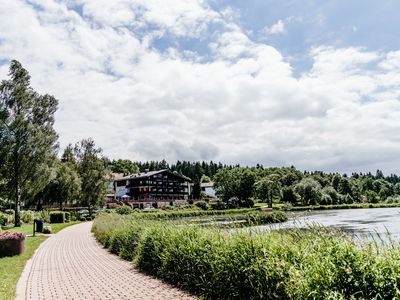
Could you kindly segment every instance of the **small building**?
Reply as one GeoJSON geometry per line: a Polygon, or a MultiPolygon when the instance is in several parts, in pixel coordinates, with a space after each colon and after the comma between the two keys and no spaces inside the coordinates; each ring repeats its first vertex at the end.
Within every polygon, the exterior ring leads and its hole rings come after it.
{"type": "Polygon", "coordinates": [[[216,198],[215,189],[214,191],[214,186],[213,182],[205,182],[200,184],[201,190],[207,197],[212,198],[216,198]]]}
{"type": "Polygon", "coordinates": [[[169,205],[177,205],[186,203],[189,198],[190,192],[190,187],[192,180],[189,178],[172,172],[166,169],[162,170],[156,171],[147,171],[133,174],[115,180],[114,183],[115,198],[129,204],[133,207],[147,207],[150,205],[158,207],[169,205]]]}

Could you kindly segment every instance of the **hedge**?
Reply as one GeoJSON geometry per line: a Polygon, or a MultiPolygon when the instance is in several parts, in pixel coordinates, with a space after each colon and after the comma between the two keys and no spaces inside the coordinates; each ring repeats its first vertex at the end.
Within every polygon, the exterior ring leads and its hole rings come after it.
{"type": "Polygon", "coordinates": [[[56,211],[54,212],[50,212],[50,223],[68,223],[70,220],[70,213],[68,212],[56,211]]]}

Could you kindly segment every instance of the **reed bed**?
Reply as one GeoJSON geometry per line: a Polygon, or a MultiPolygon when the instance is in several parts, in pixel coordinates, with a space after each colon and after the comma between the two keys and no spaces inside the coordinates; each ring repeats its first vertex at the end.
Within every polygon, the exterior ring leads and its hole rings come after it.
{"type": "Polygon", "coordinates": [[[394,299],[400,297],[400,248],[393,244],[389,247],[373,243],[360,245],[344,234],[317,228],[284,232],[266,231],[248,231],[238,230],[233,234],[223,229],[194,226],[182,226],[168,220],[136,219],[134,215],[122,216],[114,214],[103,214],[96,219],[93,226],[93,231],[98,241],[115,253],[126,259],[133,261],[139,269],[207,299],[394,299]]]}

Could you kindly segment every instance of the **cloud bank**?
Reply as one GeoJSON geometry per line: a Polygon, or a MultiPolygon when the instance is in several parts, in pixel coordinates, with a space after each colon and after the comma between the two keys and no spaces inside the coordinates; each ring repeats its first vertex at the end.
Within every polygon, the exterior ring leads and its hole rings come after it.
{"type": "MultiPolygon", "coordinates": [[[[276,165],[294,165],[303,169],[320,169],[330,171],[372,171],[379,167],[387,172],[395,172],[400,166],[399,152],[400,106],[400,51],[375,52],[359,47],[337,48],[327,45],[316,45],[309,52],[312,68],[296,76],[289,61],[275,48],[270,45],[252,40],[227,10],[218,12],[203,0],[177,0],[151,1],[128,0],[108,1],[70,0],[14,1],[0,0],[0,78],[6,78],[9,60],[18,59],[31,72],[33,88],[43,93],[51,93],[61,101],[56,117],[56,128],[60,135],[60,146],[88,137],[93,137],[106,155],[115,158],[129,158],[134,160],[179,159],[223,161],[229,163],[276,165]],[[188,43],[199,45],[207,50],[207,57],[194,47],[184,47],[188,43]]],[[[277,23],[274,30],[278,33],[285,28],[277,23]]]]}

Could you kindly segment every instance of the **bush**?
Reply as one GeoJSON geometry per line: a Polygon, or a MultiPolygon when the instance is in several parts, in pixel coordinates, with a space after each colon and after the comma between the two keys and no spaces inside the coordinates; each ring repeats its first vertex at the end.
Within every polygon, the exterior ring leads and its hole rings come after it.
{"type": "Polygon", "coordinates": [[[125,206],[119,206],[119,207],[115,209],[116,213],[120,214],[121,215],[126,215],[131,213],[132,211],[133,210],[129,207],[124,205],[125,206]]]}
{"type": "Polygon", "coordinates": [[[256,225],[261,224],[280,223],[284,222],[288,220],[288,217],[286,213],[281,211],[275,211],[273,212],[254,212],[247,214],[247,219],[248,223],[256,225]]]}
{"type": "Polygon", "coordinates": [[[223,202],[219,200],[215,203],[211,204],[211,208],[214,210],[224,210],[228,208],[228,206],[223,202]]]}
{"type": "Polygon", "coordinates": [[[50,223],[62,223],[69,222],[69,213],[64,212],[60,211],[53,211],[55,212],[50,212],[50,223]]]}
{"type": "Polygon", "coordinates": [[[210,208],[208,204],[205,202],[197,202],[195,205],[203,210],[208,210],[210,208]]]}
{"type": "Polygon", "coordinates": [[[4,226],[8,224],[9,223],[8,219],[9,221],[9,216],[6,214],[0,212],[0,226],[4,226]]]}
{"type": "Polygon", "coordinates": [[[26,211],[21,211],[20,217],[22,222],[25,223],[33,223],[33,221],[35,218],[35,212],[28,210],[26,211]]]}
{"type": "Polygon", "coordinates": [[[12,209],[7,209],[6,208],[5,213],[9,215],[14,215],[15,211],[12,209]]]}
{"type": "Polygon", "coordinates": [[[39,212],[35,212],[35,219],[39,219],[45,221],[43,222],[49,223],[50,221],[50,214],[49,210],[43,210],[39,212]]]}
{"type": "Polygon", "coordinates": [[[70,213],[68,212],[64,212],[65,220],[66,223],[69,223],[70,221],[70,213]]]}

